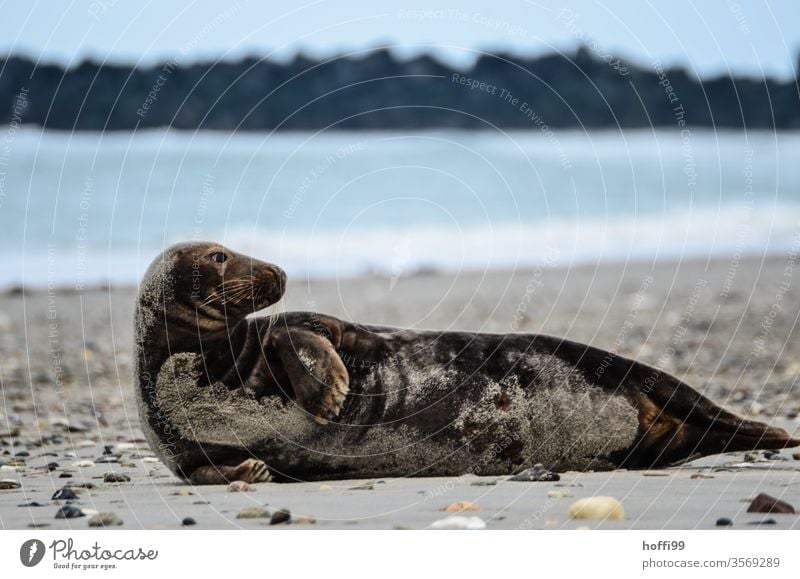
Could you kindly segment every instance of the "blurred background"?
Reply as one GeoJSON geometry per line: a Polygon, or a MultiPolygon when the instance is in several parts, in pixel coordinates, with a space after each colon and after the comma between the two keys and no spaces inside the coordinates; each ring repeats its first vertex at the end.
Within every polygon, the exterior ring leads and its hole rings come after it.
{"type": "Polygon", "coordinates": [[[322,277],[373,274],[398,279],[427,272],[644,261],[764,256],[792,249],[800,213],[800,93],[797,82],[800,10],[796,2],[663,2],[633,6],[622,2],[571,1],[556,7],[520,0],[504,3],[311,2],[288,8],[256,2],[192,2],[177,6],[97,0],[68,3],[4,3],[0,23],[0,141],[0,241],[8,250],[2,280],[4,286],[57,284],[81,289],[88,284],[132,283],[164,245],[183,239],[214,239],[282,264],[292,276],[322,277]]]}

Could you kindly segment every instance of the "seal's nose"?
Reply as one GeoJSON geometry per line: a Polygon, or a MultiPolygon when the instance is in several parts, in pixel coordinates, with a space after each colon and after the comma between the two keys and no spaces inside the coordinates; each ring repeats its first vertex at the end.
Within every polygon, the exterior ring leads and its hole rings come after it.
{"type": "Polygon", "coordinates": [[[283,295],[285,291],[287,282],[287,276],[285,272],[279,267],[274,265],[270,265],[269,269],[271,276],[273,279],[273,283],[277,286],[279,295],[283,295]]]}

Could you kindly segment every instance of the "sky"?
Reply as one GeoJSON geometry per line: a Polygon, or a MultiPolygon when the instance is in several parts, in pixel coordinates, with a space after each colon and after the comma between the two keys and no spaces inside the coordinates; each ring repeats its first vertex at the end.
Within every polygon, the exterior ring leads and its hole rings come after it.
{"type": "Polygon", "coordinates": [[[794,76],[800,50],[800,2],[796,0],[731,0],[607,1],[576,0],[554,3],[523,0],[390,2],[382,0],[299,0],[295,2],[262,2],[256,0],[175,2],[164,0],[133,2],[121,0],[31,1],[7,0],[0,2],[0,54],[15,53],[73,65],[88,57],[101,61],[147,64],[177,58],[182,62],[254,55],[284,60],[300,51],[313,57],[355,52],[386,45],[405,58],[426,51],[453,65],[466,67],[483,51],[508,51],[519,54],[538,54],[556,51],[572,52],[581,40],[597,54],[623,57],[640,64],[683,65],[701,77],[732,73],[758,77],[768,75],[785,79],[794,76]]]}

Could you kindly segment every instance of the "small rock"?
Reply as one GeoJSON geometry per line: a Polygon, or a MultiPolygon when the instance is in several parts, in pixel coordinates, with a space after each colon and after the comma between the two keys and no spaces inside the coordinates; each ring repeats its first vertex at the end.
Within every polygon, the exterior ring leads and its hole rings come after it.
{"type": "Polygon", "coordinates": [[[0,480],[0,490],[5,490],[16,489],[21,487],[20,483],[15,480],[9,479],[0,480]]]}
{"type": "Polygon", "coordinates": [[[690,479],[713,479],[714,477],[710,475],[701,474],[699,473],[695,473],[690,476],[690,479]]]}
{"type": "Polygon", "coordinates": [[[118,462],[120,457],[115,455],[110,455],[106,456],[103,456],[95,460],[94,462],[98,464],[112,463],[116,463],[118,462]]]}
{"type": "Polygon", "coordinates": [[[237,519],[245,519],[262,518],[266,518],[270,516],[268,509],[258,506],[252,506],[250,507],[246,507],[239,512],[236,516],[237,519]]]}
{"type": "Polygon", "coordinates": [[[348,490],[372,490],[374,489],[375,481],[371,480],[349,488],[348,490]]]}
{"type": "Polygon", "coordinates": [[[332,488],[331,486],[326,484],[322,484],[321,486],[320,484],[319,490],[326,491],[332,490],[332,488]]]}
{"type": "Polygon", "coordinates": [[[792,454],[792,458],[795,460],[800,460],[800,452],[797,452],[792,454]]]}
{"type": "Polygon", "coordinates": [[[733,524],[732,520],[728,518],[718,518],[716,521],[715,525],[718,526],[732,526],[733,524]]]}
{"type": "Polygon", "coordinates": [[[56,519],[68,519],[81,517],[85,516],[82,510],[70,505],[67,505],[60,507],[55,516],[56,519]]]}
{"type": "Polygon", "coordinates": [[[766,519],[764,520],[754,521],[750,521],[746,524],[751,525],[773,525],[778,523],[775,519],[766,519]]]}
{"type": "Polygon", "coordinates": [[[103,480],[106,483],[126,483],[131,481],[130,476],[122,473],[109,472],[104,475],[103,480]]]}
{"type": "Polygon", "coordinates": [[[194,493],[186,489],[181,489],[171,494],[178,496],[192,496],[194,493]]]}
{"type": "Polygon", "coordinates": [[[746,512],[771,513],[778,513],[795,514],[795,509],[791,504],[764,493],[759,493],[752,501],[746,512]]]}
{"type": "Polygon", "coordinates": [[[191,517],[187,517],[183,519],[181,524],[184,526],[189,526],[196,525],[196,520],[191,517]]]}
{"type": "Polygon", "coordinates": [[[78,498],[77,494],[70,488],[64,487],[59,489],[52,495],[51,500],[77,500],[78,498]]]}
{"type": "Polygon", "coordinates": [[[596,496],[577,500],[569,507],[568,516],[574,519],[621,520],[626,516],[622,505],[617,499],[607,496],[596,496]]]}
{"type": "Polygon", "coordinates": [[[279,509],[274,512],[271,517],[270,521],[270,525],[275,525],[284,523],[288,523],[291,519],[291,515],[289,509],[279,509]]]}
{"type": "Polygon", "coordinates": [[[474,516],[466,516],[454,515],[449,517],[435,521],[430,526],[431,529],[444,530],[480,530],[486,528],[486,524],[480,517],[474,516]]]}
{"type": "Polygon", "coordinates": [[[158,458],[149,456],[145,456],[147,457],[142,458],[142,462],[145,463],[156,463],[160,462],[158,458]]]}
{"type": "Polygon", "coordinates": [[[459,501],[447,505],[439,510],[446,512],[478,511],[482,510],[478,504],[468,501],[459,501]]]}
{"type": "Polygon", "coordinates": [[[296,520],[293,524],[299,525],[312,524],[316,524],[316,519],[313,517],[300,517],[302,518],[296,520]]]}
{"type": "Polygon", "coordinates": [[[238,480],[230,483],[226,490],[229,492],[248,492],[250,489],[250,485],[244,481],[238,480]]]}
{"type": "Polygon", "coordinates": [[[94,447],[97,443],[91,440],[83,440],[78,443],[78,447],[87,448],[94,447]]]}
{"type": "Polygon", "coordinates": [[[472,487],[473,486],[494,486],[497,484],[497,480],[478,480],[470,483],[472,487]]]}
{"type": "Polygon", "coordinates": [[[759,460],[759,456],[756,452],[753,452],[745,454],[744,459],[745,462],[755,462],[759,460]]]}
{"type": "Polygon", "coordinates": [[[13,456],[20,457],[29,457],[30,455],[31,454],[27,451],[19,451],[13,456]]]}
{"type": "Polygon", "coordinates": [[[531,468],[525,470],[511,477],[511,481],[526,482],[552,482],[560,480],[560,475],[551,472],[544,468],[542,464],[538,463],[531,468]]]}
{"type": "Polygon", "coordinates": [[[548,498],[565,498],[573,496],[572,492],[567,489],[556,489],[548,491],[548,498]]]}
{"type": "Polygon", "coordinates": [[[660,471],[644,471],[646,472],[642,472],[643,476],[656,477],[665,477],[670,476],[670,474],[666,472],[660,471]]]}
{"type": "Polygon", "coordinates": [[[18,507],[38,507],[49,506],[49,504],[44,503],[40,503],[36,501],[31,501],[31,502],[18,505],[18,507]]]}
{"type": "Polygon", "coordinates": [[[72,474],[64,472],[59,475],[59,478],[72,478],[72,474]]]}
{"type": "Polygon", "coordinates": [[[123,521],[113,513],[109,512],[103,512],[93,516],[88,521],[88,525],[91,527],[100,527],[119,526],[123,524],[123,521]]]}
{"type": "Polygon", "coordinates": [[[94,462],[90,460],[83,460],[75,462],[72,466],[74,467],[81,468],[85,468],[94,466],[94,462]]]}

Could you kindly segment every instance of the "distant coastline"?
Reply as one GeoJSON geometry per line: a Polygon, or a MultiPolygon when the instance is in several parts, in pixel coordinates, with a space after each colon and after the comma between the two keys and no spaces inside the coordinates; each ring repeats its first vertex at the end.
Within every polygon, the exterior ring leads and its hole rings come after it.
{"type": "Polygon", "coordinates": [[[458,70],[427,55],[408,60],[397,59],[388,49],[371,50],[362,55],[316,60],[299,55],[287,63],[252,57],[234,61],[184,63],[178,58],[154,66],[140,67],[86,61],[68,69],[59,64],[39,64],[27,57],[8,55],[0,61],[0,124],[34,125],[50,129],[86,131],[109,131],[159,127],[230,130],[404,129],[436,128],[491,129],[496,127],[548,131],[552,128],[631,128],[655,126],[667,128],[800,129],[800,90],[797,80],[727,76],[697,79],[683,68],[665,68],[656,60],[647,67],[598,54],[585,45],[573,54],[554,53],[535,58],[506,54],[482,55],[469,70],[458,70]]]}

